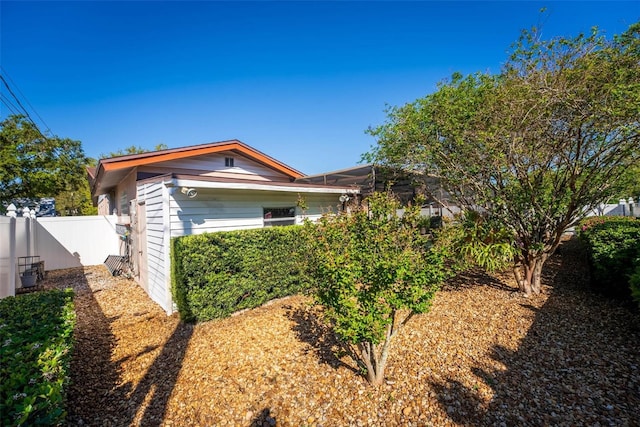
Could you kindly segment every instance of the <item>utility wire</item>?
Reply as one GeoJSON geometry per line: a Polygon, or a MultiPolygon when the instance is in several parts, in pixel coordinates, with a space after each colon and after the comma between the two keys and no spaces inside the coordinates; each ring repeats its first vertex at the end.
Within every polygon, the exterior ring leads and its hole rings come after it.
{"type": "Polygon", "coordinates": [[[18,109],[5,94],[1,93],[0,94],[0,100],[7,108],[13,115],[17,115],[20,113],[18,109]]]}
{"type": "Polygon", "coordinates": [[[0,74],[0,79],[3,83],[5,87],[6,87],[9,93],[15,100],[20,107],[25,116],[26,117],[34,124],[35,124],[29,115],[28,112],[22,104],[11,88],[7,82],[4,78],[2,74],[0,74]]]}
{"type": "Polygon", "coordinates": [[[44,135],[40,129],[30,115],[13,91],[7,82],[0,73],[0,79],[9,92],[13,97],[21,109],[25,116],[33,125],[40,135],[47,141],[48,137],[44,135]]]}
{"type": "MultiPolygon", "coordinates": [[[[7,77],[16,88],[16,89],[22,96],[33,111],[45,126],[49,134],[53,135],[50,129],[46,123],[29,102],[27,98],[22,93],[17,86],[6,72],[4,68],[0,66],[1,73],[0,74],[0,79],[11,95],[19,106],[22,111],[20,111],[4,94],[0,99],[13,113],[16,110],[23,115],[34,126],[36,130],[45,141],[50,140],[40,129],[24,106],[20,101],[3,76],[4,73],[7,77]]],[[[73,161],[63,147],[56,146],[58,147],[53,147],[53,149],[60,159],[66,162],[71,162],[73,161]]]]}
{"type": "MultiPolygon", "coordinates": [[[[44,142],[51,141],[50,137],[47,137],[40,129],[20,100],[16,95],[7,81],[4,76],[9,80],[23,98],[27,104],[45,127],[48,134],[54,136],[48,125],[31,104],[8,74],[4,68],[0,66],[0,80],[19,107],[19,108],[12,102],[10,98],[0,91],[0,102],[6,106],[13,115],[23,115],[34,127],[38,134],[42,137],[44,142]]],[[[62,145],[58,143],[51,147],[54,155],[66,165],[70,166],[74,164],[76,159],[71,157],[70,153],[65,150],[66,142],[62,145]]],[[[61,144],[64,140],[59,140],[61,144]]]]}
{"type": "Polygon", "coordinates": [[[17,91],[20,94],[27,104],[39,119],[45,127],[47,133],[51,135],[53,134],[51,130],[47,124],[37,111],[32,105],[29,101],[27,97],[22,93],[20,89],[7,72],[0,64],[0,69],[3,75],[7,77],[10,82],[17,91]]]}

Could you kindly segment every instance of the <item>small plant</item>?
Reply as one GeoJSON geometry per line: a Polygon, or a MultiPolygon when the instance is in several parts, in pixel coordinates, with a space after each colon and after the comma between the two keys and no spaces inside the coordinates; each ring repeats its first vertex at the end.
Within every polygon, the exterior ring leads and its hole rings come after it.
{"type": "Polygon", "coordinates": [[[502,271],[513,265],[517,252],[515,234],[494,218],[488,215],[483,215],[475,211],[467,210],[457,216],[455,222],[442,229],[438,234],[438,244],[451,253],[450,257],[455,259],[455,270],[463,270],[475,265],[479,266],[491,272],[502,271]]]}
{"type": "Polygon", "coordinates": [[[63,423],[66,415],[65,400],[75,321],[75,314],[73,306],[73,292],[56,290],[0,299],[0,425],[10,426],[33,425],[57,425],[63,423]]]}
{"type": "Polygon", "coordinates": [[[367,199],[367,208],[355,209],[349,214],[325,215],[315,224],[309,223],[305,224],[308,240],[310,273],[316,282],[315,293],[318,302],[325,307],[325,313],[346,350],[366,374],[367,381],[376,386],[382,383],[392,340],[404,325],[416,314],[425,312],[430,308],[432,298],[444,278],[443,255],[436,250],[427,236],[421,233],[421,228],[424,224],[419,215],[419,203],[406,209],[403,216],[398,215],[399,202],[388,193],[375,193],[367,199]]]}

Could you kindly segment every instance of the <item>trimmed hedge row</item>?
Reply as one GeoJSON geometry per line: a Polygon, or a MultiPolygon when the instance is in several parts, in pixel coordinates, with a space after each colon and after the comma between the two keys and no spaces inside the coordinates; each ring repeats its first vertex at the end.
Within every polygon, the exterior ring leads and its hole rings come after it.
{"type": "Polygon", "coordinates": [[[186,321],[203,321],[227,316],[236,311],[259,306],[272,299],[292,295],[308,289],[311,281],[305,273],[305,268],[302,232],[304,227],[296,226],[286,226],[224,232],[208,233],[181,237],[172,239],[172,293],[182,319],[186,321]]]}
{"type": "Polygon", "coordinates": [[[56,290],[0,299],[0,425],[7,426],[36,425],[61,425],[66,417],[65,407],[75,321],[72,290],[62,291],[56,290]]]}
{"type": "Polygon", "coordinates": [[[605,292],[616,296],[629,297],[634,294],[640,304],[640,220],[628,217],[593,217],[585,220],[579,225],[578,232],[581,239],[587,246],[592,275],[592,283],[605,292]]]}

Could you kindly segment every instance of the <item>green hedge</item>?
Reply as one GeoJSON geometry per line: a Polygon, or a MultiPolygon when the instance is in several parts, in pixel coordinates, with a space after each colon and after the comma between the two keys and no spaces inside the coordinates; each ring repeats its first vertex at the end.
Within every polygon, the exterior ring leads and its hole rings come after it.
{"type": "Polygon", "coordinates": [[[640,286],[640,281],[634,274],[640,274],[640,220],[628,217],[595,217],[584,220],[578,227],[579,236],[587,245],[592,276],[592,282],[602,290],[613,295],[627,297],[631,295],[630,289],[640,286]]]}
{"type": "Polygon", "coordinates": [[[635,259],[635,268],[634,272],[630,276],[629,284],[632,298],[635,300],[640,308],[640,257],[635,259]]]}
{"type": "Polygon", "coordinates": [[[5,426],[36,425],[58,425],[63,423],[65,418],[66,391],[69,379],[69,367],[73,342],[73,330],[75,323],[75,316],[73,304],[73,292],[56,290],[4,298],[0,300],[0,424],[5,426]]]}
{"type": "Polygon", "coordinates": [[[186,321],[203,321],[227,316],[238,310],[256,307],[272,299],[295,294],[308,289],[310,281],[304,272],[302,226],[287,226],[202,234],[187,236],[172,239],[172,292],[182,319],[186,321]]]}

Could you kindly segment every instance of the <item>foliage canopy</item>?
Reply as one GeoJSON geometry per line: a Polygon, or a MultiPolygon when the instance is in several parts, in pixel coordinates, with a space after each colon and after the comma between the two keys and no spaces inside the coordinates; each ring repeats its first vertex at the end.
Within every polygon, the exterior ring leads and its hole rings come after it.
{"type": "Polygon", "coordinates": [[[586,208],[594,207],[619,191],[619,185],[630,185],[624,174],[640,159],[640,23],[635,23],[623,34],[608,40],[595,30],[588,35],[541,41],[535,31],[524,31],[500,73],[496,75],[481,73],[465,76],[454,74],[451,79],[440,84],[435,92],[406,105],[389,109],[387,123],[368,131],[377,138],[377,144],[364,159],[402,168],[436,175],[452,199],[465,209],[480,212],[495,224],[501,224],[511,236],[509,240],[516,249],[514,271],[524,293],[539,292],[542,265],[559,244],[563,232],[583,217],[586,208]]]}
{"type": "Polygon", "coordinates": [[[79,191],[86,186],[86,166],[88,162],[80,142],[66,138],[44,136],[33,123],[22,116],[10,116],[0,123],[0,206],[17,198],[23,198],[32,199],[44,197],[54,197],[65,191],[79,191]]]}
{"type": "MultiPolygon", "coordinates": [[[[128,155],[145,153],[151,151],[140,146],[132,145],[131,146],[104,154],[104,153],[99,156],[102,158],[110,158],[128,155]]],[[[168,145],[161,143],[155,146],[153,151],[158,151],[168,149],[168,145]]]]}
{"type": "Polygon", "coordinates": [[[367,207],[355,210],[348,214],[327,214],[314,224],[308,222],[305,226],[308,234],[311,276],[316,280],[316,295],[319,303],[325,307],[327,316],[348,352],[367,373],[367,379],[373,384],[380,384],[384,378],[384,371],[392,339],[414,314],[427,312],[432,298],[439,285],[444,279],[443,254],[431,246],[427,237],[420,234],[420,230],[424,224],[419,215],[419,206],[408,207],[402,216],[398,215],[399,202],[385,193],[375,193],[367,199],[367,207]]]}

